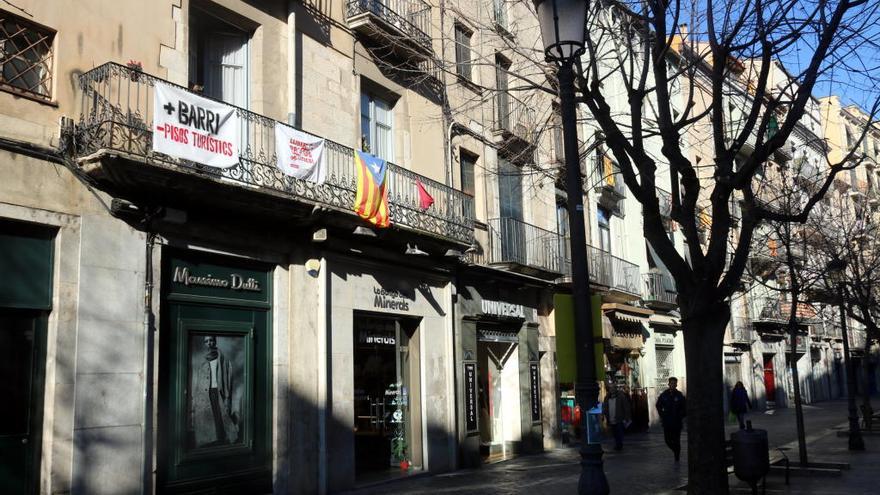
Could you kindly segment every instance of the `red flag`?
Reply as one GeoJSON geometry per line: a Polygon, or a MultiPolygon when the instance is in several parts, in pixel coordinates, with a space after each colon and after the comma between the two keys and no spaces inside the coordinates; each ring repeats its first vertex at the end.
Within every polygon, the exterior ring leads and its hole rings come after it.
{"type": "Polygon", "coordinates": [[[419,197],[419,201],[420,207],[423,211],[427,210],[434,202],[433,197],[429,194],[424,186],[421,181],[417,178],[417,185],[419,197]]]}

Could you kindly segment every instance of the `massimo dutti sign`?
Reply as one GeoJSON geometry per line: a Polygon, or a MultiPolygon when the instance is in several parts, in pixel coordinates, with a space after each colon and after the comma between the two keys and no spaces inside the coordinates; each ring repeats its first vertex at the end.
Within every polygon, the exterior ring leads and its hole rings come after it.
{"type": "Polygon", "coordinates": [[[195,296],[209,298],[242,300],[256,302],[269,302],[270,293],[268,268],[261,270],[246,261],[193,251],[174,251],[174,255],[167,257],[163,256],[165,289],[169,295],[195,296]]]}
{"type": "Polygon", "coordinates": [[[229,273],[227,278],[222,278],[216,277],[209,273],[205,275],[196,275],[191,273],[188,267],[175,266],[172,278],[172,282],[177,283],[181,283],[187,286],[193,285],[198,286],[227,288],[233,290],[239,290],[259,292],[261,289],[260,283],[252,277],[246,277],[237,273],[229,273]]]}

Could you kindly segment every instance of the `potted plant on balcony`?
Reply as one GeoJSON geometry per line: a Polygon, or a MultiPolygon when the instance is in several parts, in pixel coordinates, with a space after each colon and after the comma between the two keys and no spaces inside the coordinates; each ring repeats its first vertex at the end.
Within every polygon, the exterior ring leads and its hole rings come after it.
{"type": "Polygon", "coordinates": [[[141,74],[143,71],[143,67],[141,61],[130,60],[126,65],[130,71],[129,75],[132,82],[138,82],[141,74]]]}

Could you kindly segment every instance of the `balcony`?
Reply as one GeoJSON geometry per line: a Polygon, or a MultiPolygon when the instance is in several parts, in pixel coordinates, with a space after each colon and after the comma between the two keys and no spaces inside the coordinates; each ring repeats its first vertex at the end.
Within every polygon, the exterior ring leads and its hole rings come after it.
{"type": "Polygon", "coordinates": [[[421,0],[347,0],[346,19],[349,28],[376,42],[385,45],[400,57],[420,62],[429,59],[433,50],[430,36],[431,16],[431,6],[421,0]]]}
{"type": "Polygon", "coordinates": [[[592,157],[593,163],[593,173],[592,178],[593,190],[598,193],[598,202],[605,207],[614,210],[615,213],[622,214],[623,199],[626,198],[626,188],[618,166],[609,155],[595,155],[592,157]]]}
{"type": "Polygon", "coordinates": [[[861,354],[864,352],[867,339],[865,330],[863,329],[848,328],[847,334],[850,351],[855,354],[861,354]]]}
{"type": "MultiPolygon", "coordinates": [[[[778,334],[786,334],[791,310],[791,303],[781,299],[779,295],[769,295],[750,298],[752,320],[757,330],[763,333],[778,334]]],[[[809,304],[800,302],[795,312],[795,317],[801,332],[806,332],[807,325],[814,324],[818,321],[814,308],[809,304]]]]}
{"type": "Polygon", "coordinates": [[[671,193],[661,188],[657,187],[656,192],[659,203],[659,211],[661,216],[667,219],[671,218],[673,203],[672,197],[671,193]]]}
{"type": "Polygon", "coordinates": [[[754,337],[754,331],[751,319],[744,316],[733,316],[729,323],[727,336],[725,340],[726,344],[734,346],[741,345],[745,346],[750,345],[754,337]]]}
{"type": "Polygon", "coordinates": [[[671,275],[657,272],[642,274],[643,286],[642,299],[648,307],[656,309],[671,309],[677,306],[677,292],[674,288],[674,283],[671,278],[671,275]]]}
{"type": "Polygon", "coordinates": [[[788,319],[788,314],[783,314],[782,303],[778,296],[762,296],[760,297],[754,297],[750,298],[752,320],[754,324],[771,325],[785,325],[788,319]]]}
{"type": "Polygon", "coordinates": [[[501,144],[509,156],[514,156],[527,153],[534,147],[536,138],[536,112],[525,103],[512,98],[506,92],[499,92],[495,99],[495,134],[501,138],[501,144]]]}
{"type": "MultiPolygon", "coordinates": [[[[80,77],[82,96],[82,113],[74,131],[75,155],[82,169],[111,192],[127,198],[168,205],[198,203],[236,214],[257,212],[289,222],[314,223],[313,212],[316,207],[337,213],[327,217],[327,222],[349,228],[360,221],[352,210],[355,196],[357,176],[353,158],[353,149],[329,140],[325,140],[326,182],[319,184],[289,177],[278,169],[275,162],[275,120],[240,108],[235,108],[242,125],[239,139],[240,161],[232,168],[218,169],[152,151],[153,96],[155,83],[165,81],[109,62],[87,72],[80,77]]],[[[390,163],[387,174],[390,219],[394,226],[444,242],[467,246],[473,242],[474,206],[472,196],[390,163]],[[420,207],[419,182],[435,200],[426,210],[420,207]]]]}
{"type": "Polygon", "coordinates": [[[481,260],[490,265],[502,267],[511,271],[539,277],[553,279],[562,274],[562,260],[561,251],[563,247],[562,238],[556,233],[524,222],[513,218],[495,218],[488,221],[488,242],[487,259],[481,260]]]}
{"type": "MultiPolygon", "coordinates": [[[[598,290],[603,292],[607,295],[610,302],[629,302],[637,300],[641,297],[640,279],[640,269],[637,265],[615,256],[606,251],[587,245],[588,270],[590,283],[598,290]]],[[[572,270],[570,253],[568,249],[569,239],[563,238],[564,247],[561,267],[563,276],[557,281],[562,284],[567,284],[571,282],[571,274],[572,270]]]]}

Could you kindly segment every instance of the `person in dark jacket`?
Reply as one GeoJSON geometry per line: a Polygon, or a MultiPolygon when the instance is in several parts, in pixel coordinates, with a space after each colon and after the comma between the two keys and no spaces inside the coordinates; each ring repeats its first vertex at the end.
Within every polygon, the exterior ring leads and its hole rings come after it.
{"type": "Polygon", "coordinates": [[[745,415],[752,407],[750,400],[742,382],[738,381],[735,385],[731,393],[729,403],[730,411],[736,415],[740,429],[745,429],[745,415]]]}
{"type": "Polygon", "coordinates": [[[668,381],[668,389],[659,396],[655,406],[660,416],[664,432],[664,438],[667,445],[672,451],[676,462],[680,461],[680,439],[683,423],[683,419],[686,415],[686,400],[683,394],[677,390],[678,379],[674,377],[670,377],[668,381]]]}
{"type": "Polygon", "coordinates": [[[615,450],[621,450],[623,446],[623,440],[625,428],[628,427],[632,420],[631,407],[629,396],[622,391],[614,384],[610,384],[608,394],[604,401],[602,410],[610,429],[611,429],[615,440],[615,450]]]}

